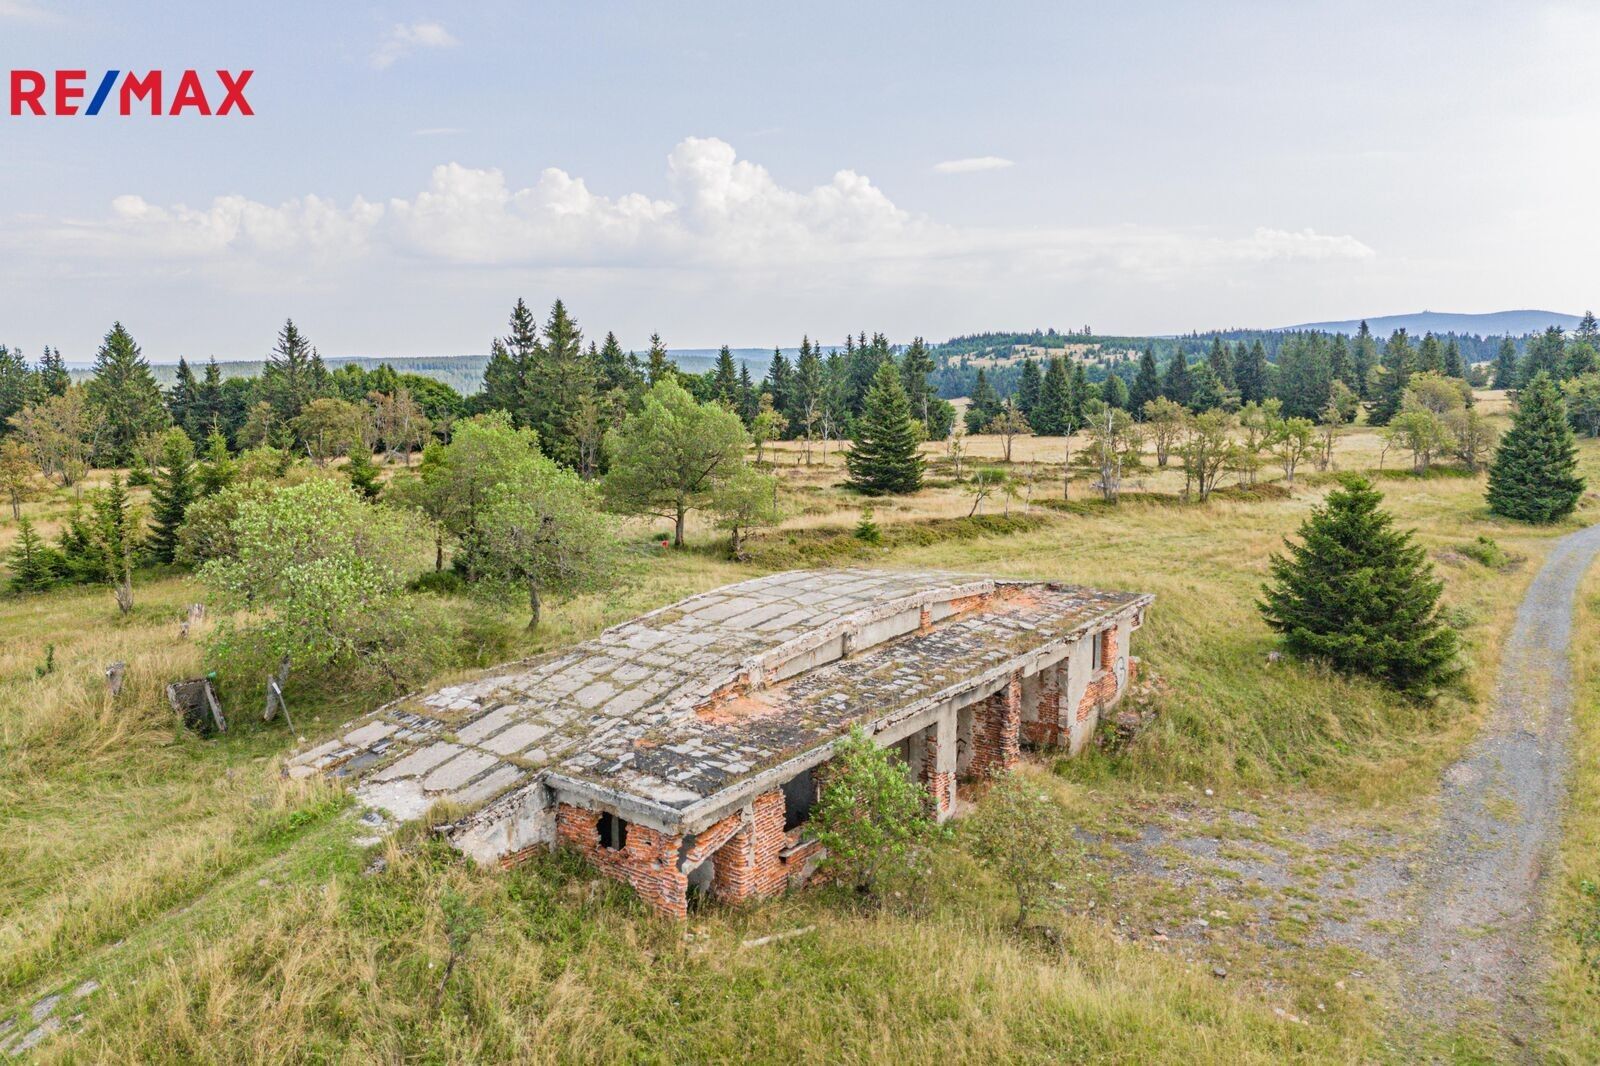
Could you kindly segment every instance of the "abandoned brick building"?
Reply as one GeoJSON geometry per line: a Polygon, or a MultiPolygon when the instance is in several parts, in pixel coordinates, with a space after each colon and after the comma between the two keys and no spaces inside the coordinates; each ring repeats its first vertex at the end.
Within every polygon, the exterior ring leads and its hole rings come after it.
{"type": "Polygon", "coordinates": [[[291,759],[289,773],[353,775],[361,801],[407,821],[442,800],[470,809],[448,831],[453,844],[480,862],[510,864],[541,845],[569,844],[663,912],[682,917],[693,891],[732,901],[770,895],[808,879],[819,857],[803,828],[817,793],[815,772],[853,722],[899,752],[929,790],[940,820],[952,814],[958,781],[992,775],[1013,765],[1023,744],[1081,749],[1102,710],[1120,699],[1130,676],[1129,641],[1152,597],[1056,584],[934,572],[830,570],[779,573],[700,594],[613,628],[569,650],[497,668],[476,679],[388,705],[327,743],[291,759]]]}

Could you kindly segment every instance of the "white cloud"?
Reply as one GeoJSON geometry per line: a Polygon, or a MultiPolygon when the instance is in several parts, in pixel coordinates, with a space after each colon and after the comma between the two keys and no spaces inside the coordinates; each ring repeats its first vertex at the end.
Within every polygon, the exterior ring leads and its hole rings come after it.
{"type": "Polygon", "coordinates": [[[394,24],[370,56],[373,68],[383,70],[420,49],[435,49],[459,46],[459,41],[437,22],[421,21],[407,24],[394,24]]]}
{"type": "Polygon", "coordinates": [[[981,156],[942,161],[934,165],[932,169],[937,173],[950,174],[970,173],[1010,168],[1015,165],[1012,160],[995,156],[981,156]]]}
{"type": "Polygon", "coordinates": [[[1220,270],[1241,273],[1293,262],[1326,263],[1371,259],[1375,251],[1352,236],[1262,227],[1247,234],[1129,225],[1085,227],[968,227],[945,224],[900,208],[866,176],[845,168],[812,189],[790,188],[720,139],[689,137],[666,157],[669,199],[637,193],[606,196],[559,168],[547,168],[531,186],[515,187],[502,171],[448,163],[434,168],[428,186],[411,197],[378,202],[357,198],[344,207],[312,194],[271,206],[234,195],[217,197],[208,207],[160,206],[134,194],[115,198],[108,217],[66,222],[19,237],[73,259],[184,271],[196,266],[265,277],[291,266],[297,275],[340,264],[370,265],[380,259],[446,267],[679,272],[726,286],[822,286],[857,291],[971,290],[978,286],[1205,281],[1220,270]]]}
{"type": "Polygon", "coordinates": [[[26,22],[45,23],[55,21],[54,13],[27,0],[0,0],[0,20],[12,20],[26,22]]]}

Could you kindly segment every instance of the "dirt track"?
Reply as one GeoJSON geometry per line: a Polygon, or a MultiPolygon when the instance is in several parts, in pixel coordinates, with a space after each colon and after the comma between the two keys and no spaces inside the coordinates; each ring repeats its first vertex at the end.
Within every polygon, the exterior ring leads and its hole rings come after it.
{"type": "Polygon", "coordinates": [[[1582,577],[1600,550],[1600,526],[1594,526],[1556,541],[1520,605],[1515,625],[1504,646],[1494,703],[1482,731],[1463,758],[1444,774],[1439,832],[1423,858],[1415,927],[1398,945],[1396,962],[1411,979],[1402,983],[1410,1009],[1419,1015],[1447,1024],[1467,1015],[1495,1021],[1508,1036],[1525,1039],[1539,1027],[1533,1001],[1539,983],[1537,928],[1542,876],[1559,838],[1564,801],[1572,696],[1569,649],[1575,600],[1582,577]]]}

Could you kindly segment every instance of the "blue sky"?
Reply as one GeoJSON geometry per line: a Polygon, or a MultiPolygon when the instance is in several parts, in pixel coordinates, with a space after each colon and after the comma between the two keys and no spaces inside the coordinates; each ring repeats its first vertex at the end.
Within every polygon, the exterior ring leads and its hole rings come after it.
{"type": "Polygon", "coordinates": [[[326,354],[416,355],[484,351],[517,295],[541,307],[562,295],[586,329],[640,348],[656,329],[674,346],[797,344],[802,331],[832,341],[861,328],[909,336],[1050,325],[1129,333],[1259,325],[1419,310],[1582,309],[1592,303],[1600,68],[1592,61],[1600,14],[1583,4],[1050,4],[187,4],[146,5],[0,0],[0,55],[9,69],[112,69],[252,68],[253,118],[13,118],[0,115],[0,342],[85,358],[114,317],[126,322],[154,359],[260,357],[284,317],[293,314],[326,354]]]}

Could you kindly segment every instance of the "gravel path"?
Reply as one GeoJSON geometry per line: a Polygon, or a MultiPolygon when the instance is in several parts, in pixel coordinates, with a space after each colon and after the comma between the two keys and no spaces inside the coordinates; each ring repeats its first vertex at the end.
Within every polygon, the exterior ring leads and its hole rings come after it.
{"type": "Polygon", "coordinates": [[[1528,590],[1503,650],[1495,700],[1483,730],[1460,761],[1444,774],[1439,833],[1425,854],[1419,876],[1418,923],[1397,946],[1407,1006],[1418,1015],[1446,1025],[1460,1019],[1491,1021],[1513,1040],[1526,1041],[1539,1026],[1535,1005],[1541,955],[1536,922],[1541,903],[1540,881],[1560,836],[1571,716],[1571,668],[1568,654],[1576,595],[1583,575],[1600,550],[1599,524],[1557,540],[1528,590]]]}

